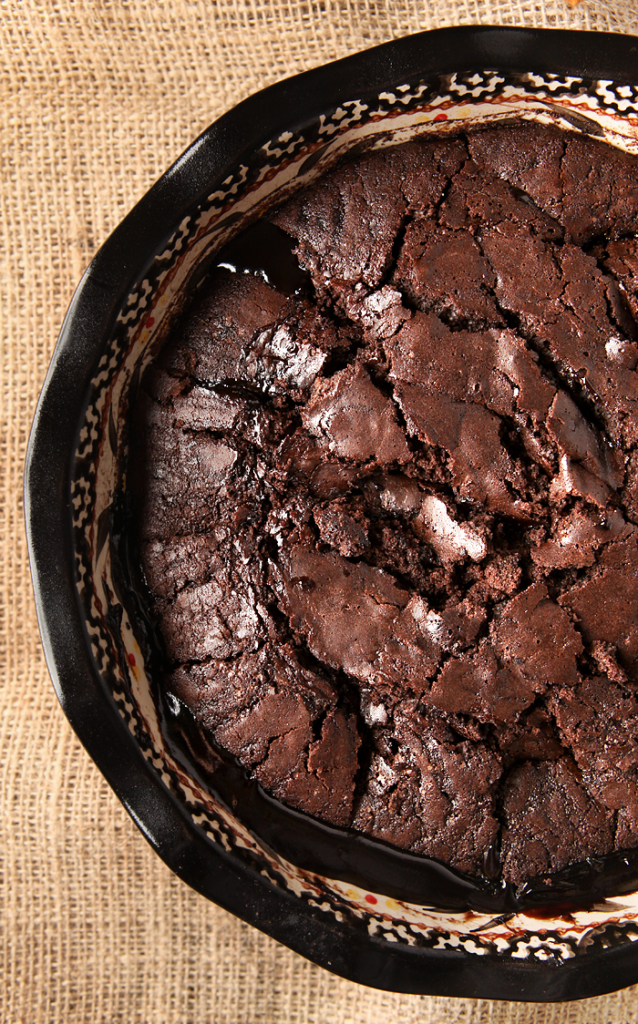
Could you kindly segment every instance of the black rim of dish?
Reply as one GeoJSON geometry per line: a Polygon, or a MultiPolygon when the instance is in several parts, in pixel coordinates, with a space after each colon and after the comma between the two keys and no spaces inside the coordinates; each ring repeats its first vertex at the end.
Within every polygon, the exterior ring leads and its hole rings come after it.
{"type": "Polygon", "coordinates": [[[200,893],[314,962],[350,980],[388,990],[425,994],[535,1001],[569,1000],[601,994],[638,982],[638,956],[631,944],[554,965],[532,962],[513,963],[456,950],[399,946],[357,933],[280,889],[206,839],[177,799],[162,784],[124,724],[92,658],[76,587],[71,519],[70,479],[79,423],[88,388],[105,339],[133,281],[175,229],[183,213],[210,192],[247,150],[254,150],[278,133],[308,122],[349,95],[366,94],[418,75],[433,76],[491,68],[500,72],[524,73],[529,70],[633,84],[638,80],[638,37],[586,32],[467,26],[408,36],[280,82],[243,101],[208,128],[146,194],[102,246],[83,277],[66,316],[35,415],[26,463],[25,502],[30,559],[40,628],[47,662],[60,703],[76,734],[153,848],[176,874],[200,893]]]}

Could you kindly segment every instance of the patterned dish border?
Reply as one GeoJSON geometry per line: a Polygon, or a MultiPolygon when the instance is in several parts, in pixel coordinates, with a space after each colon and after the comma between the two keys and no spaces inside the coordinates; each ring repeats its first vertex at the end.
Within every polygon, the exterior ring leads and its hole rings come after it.
{"type": "Polygon", "coordinates": [[[326,170],[339,156],[350,149],[380,148],[420,136],[516,119],[535,121],[594,136],[638,155],[638,87],[570,76],[534,74],[509,75],[487,70],[466,75],[456,74],[432,81],[410,81],[372,97],[349,99],[299,131],[281,133],[256,152],[183,218],[177,230],[127,296],[96,370],[77,448],[71,486],[77,582],[94,657],[122,716],[147,759],[167,787],[187,807],[194,823],[223,848],[308,904],[383,941],[433,949],[461,949],[473,955],[558,962],[638,940],[638,893],[604,902],[591,911],[540,919],[523,913],[496,917],[471,911],[452,913],[405,903],[303,870],[272,852],[176,762],[165,742],[135,628],[114,584],[109,536],[113,498],[121,484],[121,466],[125,463],[129,395],[178,312],[186,291],[209,258],[253,217],[326,170]]]}

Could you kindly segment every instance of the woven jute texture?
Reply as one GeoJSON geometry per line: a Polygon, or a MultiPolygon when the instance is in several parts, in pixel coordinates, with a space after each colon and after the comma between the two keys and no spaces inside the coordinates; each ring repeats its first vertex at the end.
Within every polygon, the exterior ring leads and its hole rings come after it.
{"type": "Polygon", "coordinates": [[[637,0],[583,0],[571,8],[567,0],[234,0],[167,2],[113,0],[0,0],[0,389],[0,520],[0,885],[0,1021],[24,1024],[280,1024],[380,1024],[385,1021],[512,1024],[627,1024],[638,1021],[638,989],[565,1006],[514,1004],[396,995],[359,987],[324,972],[201,898],[176,879],[153,854],[79,744],[56,703],[41,650],[29,580],[21,495],[23,462],[32,415],[66,306],[91,255],[150,184],[210,121],[246,95],[278,79],[409,32],[470,22],[638,32],[637,0]]]}

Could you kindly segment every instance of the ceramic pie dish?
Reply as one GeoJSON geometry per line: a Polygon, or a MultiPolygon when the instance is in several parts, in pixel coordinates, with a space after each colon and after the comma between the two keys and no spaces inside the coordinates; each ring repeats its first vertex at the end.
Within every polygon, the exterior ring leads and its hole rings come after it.
{"type": "Polygon", "coordinates": [[[638,982],[638,892],[621,894],[581,911],[500,915],[455,907],[446,911],[397,899],[382,878],[367,890],[353,883],[347,865],[326,877],[301,848],[288,860],[266,828],[218,799],[167,741],[154,692],[154,672],[143,641],[143,609],[122,582],[121,510],[130,407],[141,375],[213,256],[259,211],[269,208],[354,148],[387,145],[436,132],[525,119],[599,137],[628,152],[638,153],[638,41],[635,37],[528,29],[458,28],[407,37],[279,83],[244,101],[205,131],[153,187],[100,249],[79,286],[64,323],[35,417],[26,465],[26,507],[31,562],[41,634],[56,692],[73,728],[153,848],[182,879],[206,896],[318,964],[352,980],[390,990],[418,993],[542,1001],[574,999],[603,993],[638,982]]]}

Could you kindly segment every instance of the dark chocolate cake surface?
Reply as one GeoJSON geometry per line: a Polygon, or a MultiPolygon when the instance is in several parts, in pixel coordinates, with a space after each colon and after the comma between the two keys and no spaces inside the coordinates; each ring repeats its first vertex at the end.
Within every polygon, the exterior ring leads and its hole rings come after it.
{"type": "Polygon", "coordinates": [[[418,141],[373,152],[341,165],[270,214],[262,228],[296,249],[298,290],[277,288],[259,275],[215,269],[143,380],[129,473],[136,498],[135,530],[166,658],[165,690],[189,708],[216,748],[234,756],[271,795],[289,806],[478,876],[488,869],[514,884],[638,844],[638,161],[598,141],[528,124],[418,141]]]}

